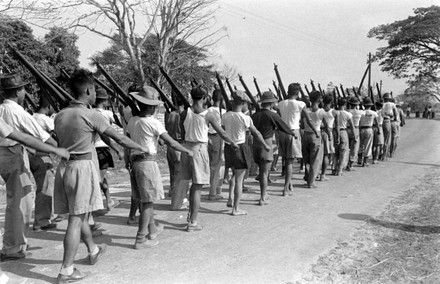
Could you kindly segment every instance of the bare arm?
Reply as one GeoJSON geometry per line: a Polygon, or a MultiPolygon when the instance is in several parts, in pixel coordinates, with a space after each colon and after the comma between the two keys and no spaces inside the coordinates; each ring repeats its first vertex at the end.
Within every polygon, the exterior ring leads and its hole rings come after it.
{"type": "Polygon", "coordinates": [[[44,143],[40,140],[32,136],[14,130],[7,138],[14,140],[36,150],[47,153],[52,153],[65,159],[69,159],[70,155],[70,154],[66,149],[62,148],[58,148],[51,145],[47,143],[44,143]]]}
{"type": "MultiPolygon", "coordinates": [[[[352,131],[352,133],[355,133],[355,128],[354,123],[352,118],[351,117],[348,121],[348,123],[352,131]]],[[[357,139],[355,138],[352,140],[356,141],[357,139]]]]}
{"type": "Polygon", "coordinates": [[[51,137],[45,141],[45,143],[55,147],[59,144],[51,137]]]}
{"type": "Polygon", "coordinates": [[[149,151],[147,147],[143,147],[134,142],[129,138],[115,131],[112,127],[108,127],[104,134],[108,136],[114,140],[117,143],[126,148],[133,150],[137,150],[141,151],[145,153],[149,153],[149,151]]]}
{"type": "Polygon", "coordinates": [[[267,144],[264,139],[260,132],[254,127],[256,126],[251,125],[249,128],[249,129],[253,136],[257,138],[257,139],[264,147],[266,151],[268,151],[270,150],[270,146],[268,145],[267,144]]]}
{"type": "Polygon", "coordinates": [[[118,154],[119,161],[120,160],[122,160],[124,156],[124,154],[116,145],[113,141],[113,140],[108,137],[107,135],[103,134],[100,135],[100,136],[104,143],[106,144],[118,154]]]}
{"type": "Polygon", "coordinates": [[[306,122],[315,134],[317,138],[319,138],[319,134],[317,130],[313,124],[312,124],[308,113],[305,108],[303,110],[302,108],[301,116],[303,120],[304,118],[306,122]]]}
{"type": "Polygon", "coordinates": [[[188,155],[192,157],[193,156],[193,152],[184,147],[179,143],[172,138],[171,137],[168,133],[164,133],[159,137],[162,139],[172,148],[177,151],[184,152],[188,154],[188,155]]]}
{"type": "Polygon", "coordinates": [[[379,124],[378,117],[375,117],[374,119],[374,123],[375,123],[378,129],[378,134],[381,134],[381,128],[379,124]]]}
{"type": "Polygon", "coordinates": [[[338,112],[334,112],[333,114],[335,119],[334,127],[336,128],[336,137],[334,137],[335,140],[338,144],[339,142],[340,133],[339,120],[338,122],[339,118],[339,114],[338,112]]]}

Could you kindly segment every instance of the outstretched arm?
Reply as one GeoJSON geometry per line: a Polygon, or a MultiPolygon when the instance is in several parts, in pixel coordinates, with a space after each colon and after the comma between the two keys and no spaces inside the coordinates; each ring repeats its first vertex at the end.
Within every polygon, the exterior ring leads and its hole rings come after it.
{"type": "Polygon", "coordinates": [[[188,154],[191,158],[193,156],[193,152],[184,147],[179,143],[172,138],[169,134],[165,132],[161,136],[160,134],[160,138],[164,140],[170,147],[177,151],[184,152],[188,154]]]}
{"type": "Polygon", "coordinates": [[[222,139],[229,143],[233,148],[238,148],[238,147],[232,139],[227,135],[226,131],[222,128],[218,122],[214,120],[210,117],[207,118],[208,123],[210,123],[216,132],[220,135],[222,139]]]}
{"type": "Polygon", "coordinates": [[[318,139],[320,137],[318,132],[317,130],[311,121],[311,120],[308,113],[304,107],[301,113],[302,120],[303,119],[305,119],[306,122],[315,134],[318,139]]]}
{"type": "Polygon", "coordinates": [[[126,148],[128,148],[132,150],[137,150],[141,151],[145,153],[149,153],[148,147],[144,147],[139,145],[126,136],[123,135],[114,130],[112,127],[108,127],[104,132],[104,134],[115,140],[115,142],[126,148]]]}
{"type": "Polygon", "coordinates": [[[52,153],[65,159],[69,159],[70,155],[70,154],[66,149],[62,148],[58,148],[51,145],[47,143],[44,143],[40,140],[32,136],[14,130],[7,138],[14,140],[36,150],[47,153],[52,153]]]}

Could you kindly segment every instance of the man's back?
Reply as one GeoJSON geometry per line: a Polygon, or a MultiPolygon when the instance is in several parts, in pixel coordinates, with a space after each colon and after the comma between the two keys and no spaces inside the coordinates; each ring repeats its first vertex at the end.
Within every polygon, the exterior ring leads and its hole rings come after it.
{"type": "Polygon", "coordinates": [[[86,107],[86,105],[77,101],[72,101],[70,106],[62,110],[55,118],[55,132],[59,140],[59,146],[65,148],[74,154],[79,154],[88,153],[93,151],[95,138],[96,134],[105,132],[110,125],[100,113],[86,107]]]}
{"type": "Polygon", "coordinates": [[[292,129],[299,129],[300,127],[299,122],[300,124],[301,110],[307,105],[303,102],[295,99],[286,99],[288,100],[281,101],[278,105],[281,117],[286,124],[292,129]]]}

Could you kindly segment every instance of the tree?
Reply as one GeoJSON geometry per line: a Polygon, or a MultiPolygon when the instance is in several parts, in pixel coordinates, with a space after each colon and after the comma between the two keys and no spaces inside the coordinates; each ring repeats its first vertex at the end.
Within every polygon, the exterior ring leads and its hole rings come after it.
{"type": "MultiPolygon", "coordinates": [[[[209,89],[213,87],[214,72],[212,71],[213,66],[207,63],[207,55],[205,50],[191,45],[185,41],[181,41],[176,43],[177,48],[168,56],[172,62],[169,65],[169,74],[174,80],[174,81],[183,92],[191,90],[190,82],[194,78],[198,79],[198,83],[202,83],[209,89]]],[[[125,89],[133,83],[133,75],[135,71],[127,55],[123,50],[123,48],[116,39],[109,47],[93,56],[94,60],[99,61],[104,68],[111,73],[112,77],[125,89]]],[[[142,47],[143,53],[142,58],[144,73],[157,82],[161,76],[157,68],[159,59],[158,55],[160,48],[158,44],[157,36],[151,34],[147,39],[142,47]]],[[[161,87],[169,93],[171,92],[169,85],[162,82],[161,87]]]]}
{"type": "MultiPolygon", "coordinates": [[[[144,65],[142,61],[144,45],[151,33],[156,33],[159,49],[157,55],[159,64],[168,71],[171,62],[170,55],[178,48],[185,48],[185,46],[177,46],[180,41],[188,42],[192,46],[206,49],[224,36],[222,28],[212,31],[214,24],[214,11],[211,7],[217,0],[83,0],[42,0],[40,5],[36,0],[9,0],[7,4],[2,9],[14,15],[20,14],[25,19],[29,18],[41,26],[56,22],[56,25],[68,28],[81,28],[107,38],[111,41],[117,40],[119,44],[127,54],[135,71],[137,81],[145,81],[144,65]],[[116,31],[118,37],[113,36],[116,31]]],[[[191,50],[182,49],[179,54],[185,51],[191,52],[191,50]]]]}
{"type": "Polygon", "coordinates": [[[402,78],[406,77],[412,79],[418,76],[427,76],[436,77],[440,66],[440,6],[432,6],[425,8],[418,8],[414,10],[414,16],[411,16],[404,20],[400,20],[390,24],[380,25],[371,29],[368,34],[368,37],[387,41],[388,46],[378,48],[375,59],[379,61],[383,71],[388,72],[398,78],[402,78]]]}
{"type": "Polygon", "coordinates": [[[433,105],[436,103],[440,102],[440,78],[433,78],[430,76],[419,76],[410,82],[410,86],[405,90],[403,95],[400,96],[401,100],[410,105],[412,109],[418,111],[422,111],[428,105],[433,105]]]}
{"type": "Polygon", "coordinates": [[[56,81],[60,73],[60,66],[70,72],[79,66],[79,51],[76,46],[77,36],[72,34],[61,28],[52,27],[42,40],[34,37],[32,29],[23,21],[6,17],[0,17],[0,48],[3,52],[0,55],[1,68],[3,73],[12,72],[16,72],[20,73],[23,79],[32,83],[27,88],[29,92],[33,93],[38,89],[34,78],[28,70],[18,61],[14,57],[9,51],[8,44],[11,44],[18,51],[28,58],[29,62],[41,71],[56,81]]]}

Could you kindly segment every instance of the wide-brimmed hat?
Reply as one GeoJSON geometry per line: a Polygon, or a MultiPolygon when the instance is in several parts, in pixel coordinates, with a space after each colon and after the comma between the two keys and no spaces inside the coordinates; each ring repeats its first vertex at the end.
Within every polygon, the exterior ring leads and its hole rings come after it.
{"type": "Polygon", "coordinates": [[[28,84],[27,82],[22,81],[21,76],[18,74],[7,74],[7,75],[0,78],[0,87],[4,90],[15,89],[20,88],[28,84]]]}
{"type": "Polygon", "coordinates": [[[149,86],[144,85],[139,92],[134,92],[130,93],[131,96],[139,102],[146,105],[159,105],[163,103],[163,102],[159,100],[159,95],[156,89],[153,88],[149,86]]]}
{"type": "Polygon", "coordinates": [[[268,103],[277,102],[278,100],[275,96],[271,91],[264,91],[261,97],[260,103],[268,103]]]}
{"type": "Polygon", "coordinates": [[[106,91],[107,90],[101,89],[96,89],[96,99],[100,99],[105,100],[103,99],[108,99],[108,95],[106,91]]]}
{"type": "Polygon", "coordinates": [[[349,104],[354,105],[359,105],[360,103],[358,98],[356,97],[350,97],[350,99],[348,101],[349,104]]]}
{"type": "Polygon", "coordinates": [[[363,105],[366,106],[372,106],[374,105],[372,101],[369,97],[365,97],[363,100],[363,105]]]}
{"type": "Polygon", "coordinates": [[[236,91],[232,93],[232,97],[235,101],[236,100],[244,102],[250,102],[250,100],[246,93],[245,92],[240,90],[236,90],[236,91]]]}

